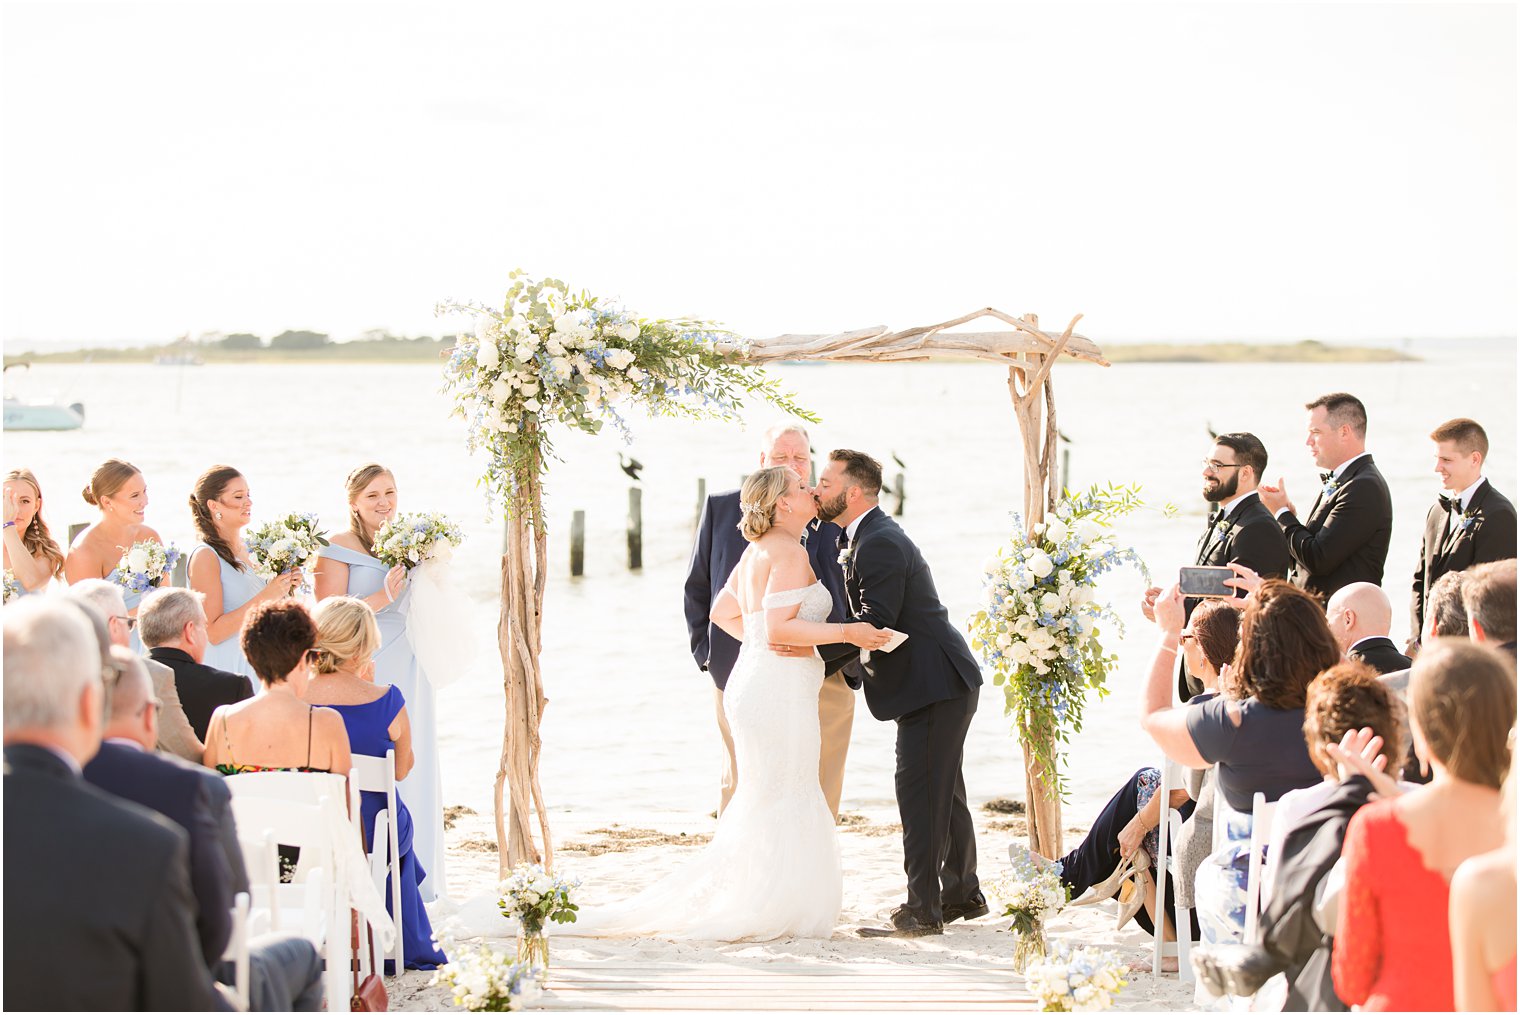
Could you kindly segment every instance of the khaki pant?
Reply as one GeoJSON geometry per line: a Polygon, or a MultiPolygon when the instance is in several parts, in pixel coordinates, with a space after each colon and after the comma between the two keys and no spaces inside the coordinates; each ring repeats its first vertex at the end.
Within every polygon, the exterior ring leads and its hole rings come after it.
{"type": "MultiPolygon", "coordinates": [[[[852,730],[855,694],[839,672],[824,679],[819,698],[819,715],[821,739],[819,774],[820,785],[831,812],[837,821],[839,813],[845,765],[852,730]]],[[[738,776],[733,738],[724,710],[722,690],[715,688],[717,720],[725,750],[721,779],[720,814],[728,806],[736,789],[738,776]]]]}

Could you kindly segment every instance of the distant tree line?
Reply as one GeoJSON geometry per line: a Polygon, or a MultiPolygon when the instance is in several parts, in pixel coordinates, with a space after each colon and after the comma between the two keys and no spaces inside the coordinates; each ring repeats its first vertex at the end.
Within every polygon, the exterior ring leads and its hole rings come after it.
{"type": "MultiPolygon", "coordinates": [[[[260,336],[249,333],[230,333],[206,343],[230,351],[242,351],[265,349],[286,351],[320,349],[334,344],[329,334],[305,330],[286,330],[268,340],[267,344],[260,336]]],[[[389,344],[431,344],[452,345],[456,339],[455,335],[445,335],[436,339],[427,335],[411,337],[396,335],[379,329],[366,332],[356,341],[389,344]]]]}

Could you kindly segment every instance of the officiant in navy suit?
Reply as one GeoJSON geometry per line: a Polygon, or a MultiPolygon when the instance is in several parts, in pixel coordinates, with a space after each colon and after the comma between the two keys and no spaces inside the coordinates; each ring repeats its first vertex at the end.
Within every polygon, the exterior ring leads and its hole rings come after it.
{"type": "Polygon", "coordinates": [[[1273,512],[1287,540],[1293,564],[1288,580],[1326,602],[1337,590],[1359,581],[1381,586],[1392,529],[1393,512],[1389,487],[1366,450],[1367,413],[1362,402],[1350,393],[1338,392],[1322,396],[1305,405],[1309,412],[1307,445],[1320,469],[1323,487],[1306,520],[1300,520],[1281,480],[1277,486],[1261,485],[1258,490],[1262,503],[1273,512]]]}
{"type": "Polygon", "coordinates": [[[1431,507],[1426,517],[1420,556],[1414,575],[1411,609],[1411,648],[1415,645],[1423,632],[1428,592],[1443,574],[1466,570],[1474,565],[1516,557],[1517,545],[1517,516],[1512,502],[1493,488],[1482,472],[1490,446],[1483,427],[1471,419],[1459,418],[1444,423],[1429,435],[1435,443],[1435,472],[1440,476],[1444,492],[1431,507]]]}
{"type": "Polygon", "coordinates": [[[892,911],[890,928],[861,927],[860,935],[910,937],[942,933],[944,922],[985,916],[989,910],[976,874],[976,843],[962,772],[965,739],[976,710],[982,678],[979,666],[939,599],[928,565],[911,539],[877,505],[882,476],[880,463],[857,451],[835,450],[814,492],[820,516],[844,526],[841,557],[854,618],[907,634],[908,638],[892,652],[872,651],[865,663],[864,694],[874,718],[897,723],[896,790],[902,826],[908,901],[892,911]]]}
{"type": "MultiPolygon", "coordinates": [[[[741,773],[737,773],[734,743],[723,708],[723,692],[739,651],[739,643],[709,621],[712,605],[749,544],[740,533],[739,493],[737,489],[708,496],[702,514],[685,584],[684,605],[694,659],[715,683],[717,719],[726,752],[722,775],[719,813],[728,807],[741,773]]],[[[838,819],[845,765],[852,729],[856,689],[862,676],[857,648],[844,644],[817,648],[825,663],[826,675],[819,697],[820,735],[820,784],[831,812],[838,819]]],[[[822,521],[807,535],[806,544],[815,577],[826,585],[835,603],[827,622],[840,623],[850,616],[838,554],[839,527],[822,521]]],[[[783,423],[766,430],[758,467],[787,467],[806,481],[811,481],[811,449],[807,431],[799,425],[783,423]]],[[[813,648],[787,649],[782,650],[811,656],[813,648]]]]}

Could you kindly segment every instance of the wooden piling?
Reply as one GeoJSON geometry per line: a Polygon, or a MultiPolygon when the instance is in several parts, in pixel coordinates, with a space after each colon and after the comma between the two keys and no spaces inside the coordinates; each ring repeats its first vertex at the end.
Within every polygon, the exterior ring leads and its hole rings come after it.
{"type": "Polygon", "coordinates": [[[694,530],[699,527],[703,513],[705,509],[707,496],[706,489],[706,482],[705,478],[697,478],[697,488],[696,505],[693,524],[694,530]]]}
{"type": "Polygon", "coordinates": [[[86,529],[89,523],[75,523],[68,526],[68,539],[67,548],[72,548],[73,544],[79,533],[86,529]]]}
{"type": "Polygon", "coordinates": [[[638,486],[629,487],[627,531],[628,565],[630,570],[640,570],[642,566],[642,491],[638,486]]]}
{"type": "Polygon", "coordinates": [[[583,576],[584,572],[585,510],[574,510],[572,517],[570,539],[570,573],[573,578],[583,576]]]}
{"type": "Polygon", "coordinates": [[[905,489],[905,472],[899,471],[896,475],[894,480],[897,497],[896,505],[893,512],[894,516],[901,517],[904,513],[905,489]]]}
{"type": "Polygon", "coordinates": [[[1069,447],[1062,449],[1060,484],[1062,493],[1070,489],[1071,477],[1070,469],[1071,457],[1071,452],[1069,447]]]}

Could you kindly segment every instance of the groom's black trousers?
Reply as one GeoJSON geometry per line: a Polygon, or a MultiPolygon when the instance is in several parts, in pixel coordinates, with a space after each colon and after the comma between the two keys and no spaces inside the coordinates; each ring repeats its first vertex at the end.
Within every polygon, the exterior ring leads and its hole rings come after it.
{"type": "Polygon", "coordinates": [[[974,830],[967,802],[962,767],[965,739],[978,704],[979,688],[969,688],[965,694],[908,713],[897,719],[896,790],[902,824],[909,907],[922,918],[940,923],[943,906],[964,903],[979,891],[974,830]]]}

